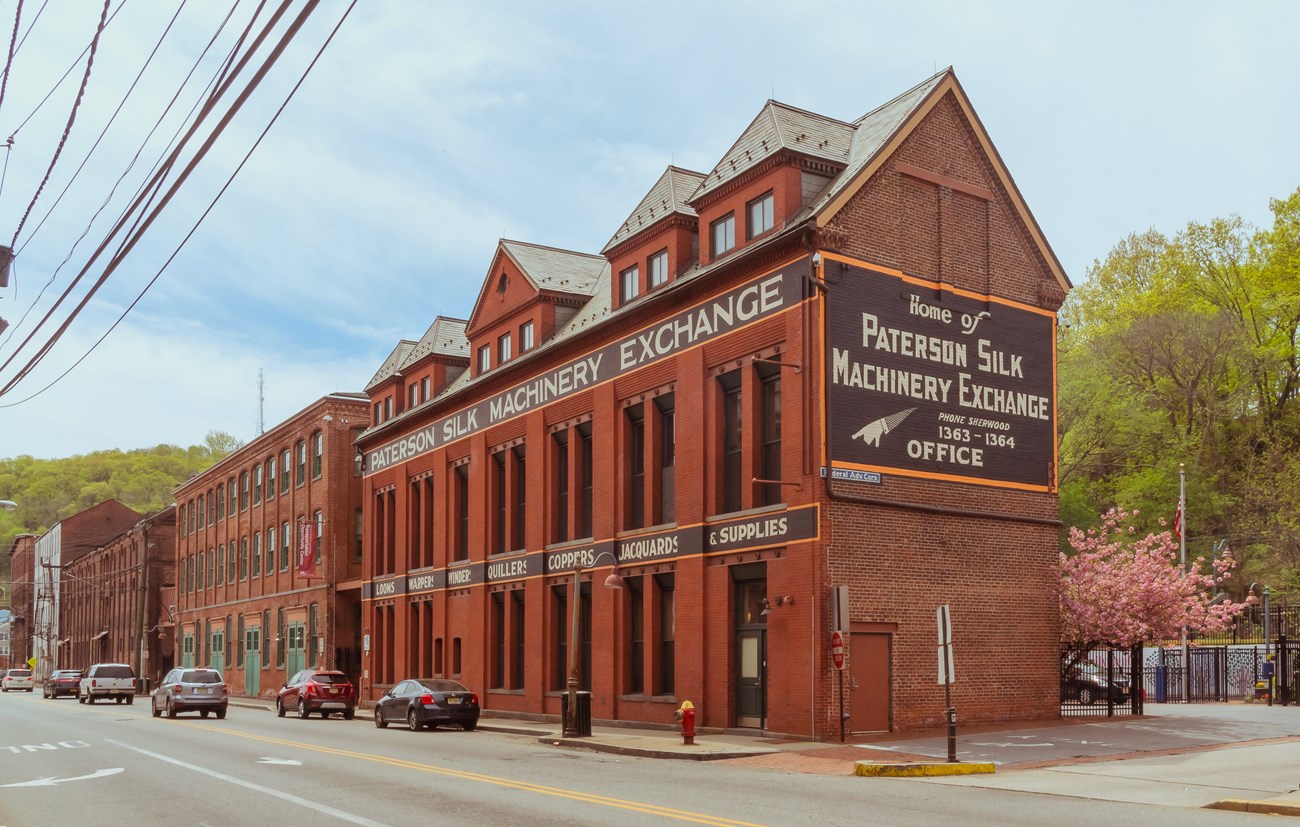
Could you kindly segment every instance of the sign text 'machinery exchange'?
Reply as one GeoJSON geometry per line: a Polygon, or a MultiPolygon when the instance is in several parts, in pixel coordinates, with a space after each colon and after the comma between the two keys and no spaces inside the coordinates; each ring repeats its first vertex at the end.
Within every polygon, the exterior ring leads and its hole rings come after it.
{"type": "Polygon", "coordinates": [[[366,453],[365,471],[368,475],[423,454],[495,424],[609,380],[618,375],[699,344],[798,304],[802,274],[807,269],[806,261],[799,261],[607,346],[436,421],[366,453]]]}

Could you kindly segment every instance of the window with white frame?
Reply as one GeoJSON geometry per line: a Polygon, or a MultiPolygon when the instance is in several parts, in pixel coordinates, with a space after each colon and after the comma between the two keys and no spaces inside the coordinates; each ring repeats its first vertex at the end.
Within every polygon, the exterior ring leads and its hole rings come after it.
{"type": "Polygon", "coordinates": [[[509,361],[512,356],[512,337],[510,333],[506,333],[499,337],[498,342],[498,364],[503,364],[509,361]]]}
{"type": "Polygon", "coordinates": [[[735,247],[735,218],[734,213],[730,213],[711,224],[711,257],[716,258],[729,251],[735,247]]]}
{"type": "Polygon", "coordinates": [[[771,229],[774,225],[774,195],[770,191],[747,205],[747,238],[753,238],[771,229]]]}
{"type": "Polygon", "coordinates": [[[635,265],[622,271],[620,275],[620,303],[625,303],[630,301],[638,295],[639,291],[639,268],[635,265]]]}
{"type": "Polygon", "coordinates": [[[483,345],[478,349],[479,373],[482,374],[488,372],[491,368],[491,349],[489,345],[483,345]]]}
{"type": "Polygon", "coordinates": [[[534,322],[530,320],[522,324],[520,328],[520,340],[521,344],[520,349],[521,353],[527,352],[533,348],[535,343],[534,336],[534,322]]]}
{"type": "Polygon", "coordinates": [[[664,284],[668,281],[668,253],[666,249],[651,256],[648,260],[648,267],[649,289],[652,290],[664,284]]]}

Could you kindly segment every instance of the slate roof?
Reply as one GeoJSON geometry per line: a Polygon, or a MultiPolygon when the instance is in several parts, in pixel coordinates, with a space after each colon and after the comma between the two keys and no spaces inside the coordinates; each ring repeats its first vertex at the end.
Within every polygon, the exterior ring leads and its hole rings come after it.
{"type": "Polygon", "coordinates": [[[693,202],[776,153],[785,150],[843,165],[848,161],[854,126],[828,117],[809,112],[769,99],[750,125],[707,176],[689,200],[693,202]]]}
{"type": "Polygon", "coordinates": [[[464,358],[468,358],[470,351],[470,345],[465,333],[467,321],[438,316],[403,361],[401,367],[411,364],[430,354],[464,358]]]}
{"type": "Polygon", "coordinates": [[[837,197],[878,154],[908,118],[951,71],[950,66],[852,122],[853,131],[845,167],[820,196],[810,203],[807,209],[794,218],[790,224],[811,213],[817,213],[837,197]]]}
{"type": "Polygon", "coordinates": [[[575,252],[517,241],[502,239],[501,246],[527,276],[542,290],[591,295],[601,269],[606,263],[602,256],[575,252]]]}
{"type": "Polygon", "coordinates": [[[618,244],[671,214],[679,214],[695,218],[698,214],[687,202],[703,182],[705,174],[670,165],[604,247],[601,253],[605,253],[618,244]]]}
{"type": "Polygon", "coordinates": [[[417,343],[409,340],[401,340],[365,387],[366,392],[375,386],[394,375],[407,360],[412,350],[416,347],[417,343]]]}

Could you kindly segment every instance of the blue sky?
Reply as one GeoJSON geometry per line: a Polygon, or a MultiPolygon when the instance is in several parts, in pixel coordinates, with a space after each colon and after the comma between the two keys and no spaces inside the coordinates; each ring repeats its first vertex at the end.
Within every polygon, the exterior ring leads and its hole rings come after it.
{"type": "MultiPolygon", "coordinates": [[[[951,64],[1064,268],[1075,282],[1124,235],[1152,227],[1172,234],[1189,222],[1237,213],[1256,226],[1269,223],[1268,200],[1300,188],[1300,99],[1295,92],[1300,3],[861,2],[461,2],[362,0],[286,110],[191,240],[121,325],[63,380],[26,402],[84,354],[152,278],[230,175],[346,7],[340,0],[326,0],[283,59],[154,226],[35,370],[0,401],[0,456],[60,457],[102,449],[198,444],[213,429],[247,440],[256,435],[259,368],[265,375],[264,421],[269,428],[331,391],[360,391],[399,338],[418,338],[437,314],[467,318],[499,237],[597,253],[668,163],[708,172],[769,98],[849,121],[951,64]]],[[[0,363],[9,358],[105,234],[163,145],[152,142],[82,243],[74,245],[230,6],[222,0],[190,1],[122,112],[43,226],[31,234],[98,136],[175,10],[176,3],[130,0],[104,32],[72,135],[23,232],[11,285],[0,290],[0,314],[14,326],[0,338],[0,363]]],[[[0,111],[0,139],[16,132],[0,194],[0,244],[12,238],[58,143],[85,63],[39,109],[37,105],[92,37],[102,0],[61,0],[37,20],[14,61],[0,111]]],[[[0,7],[0,32],[11,31],[13,3],[0,7]]],[[[255,3],[243,0],[231,20],[244,22],[255,3]]],[[[199,92],[191,85],[180,97],[187,111],[199,92]]],[[[206,82],[216,67],[210,58],[197,73],[206,82]]],[[[24,31],[39,4],[26,3],[24,31]]],[[[22,359],[0,372],[4,384],[22,359]]]]}

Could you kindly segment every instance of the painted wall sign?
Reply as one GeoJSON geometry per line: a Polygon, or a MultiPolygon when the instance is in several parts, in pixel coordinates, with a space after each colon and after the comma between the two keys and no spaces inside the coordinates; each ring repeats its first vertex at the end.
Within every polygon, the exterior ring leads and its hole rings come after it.
{"type": "Polygon", "coordinates": [[[707,552],[729,551],[745,548],[781,545],[804,540],[814,539],[818,536],[817,505],[792,510],[772,513],[743,519],[711,524],[707,528],[707,552]]]}
{"type": "Polygon", "coordinates": [[[1054,313],[1030,306],[935,285],[931,282],[861,266],[846,265],[827,297],[831,468],[890,472],[906,475],[1003,485],[1029,490],[1049,490],[1055,483],[1054,313]]]}
{"type": "Polygon", "coordinates": [[[801,297],[802,275],[808,271],[807,259],[801,259],[774,273],[769,274],[518,385],[367,452],[364,471],[367,476],[419,456],[486,428],[609,380],[614,377],[715,338],[798,304],[801,297]]]}

